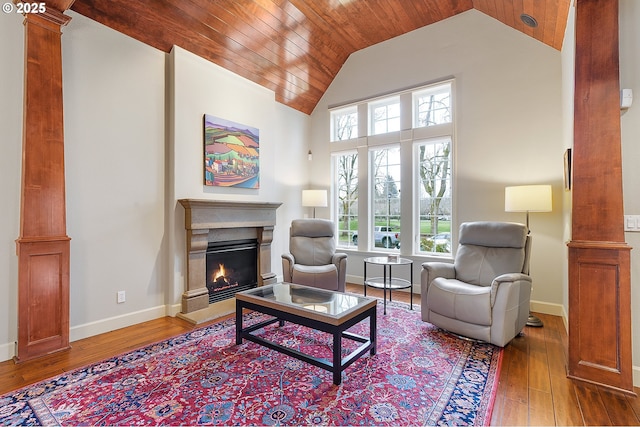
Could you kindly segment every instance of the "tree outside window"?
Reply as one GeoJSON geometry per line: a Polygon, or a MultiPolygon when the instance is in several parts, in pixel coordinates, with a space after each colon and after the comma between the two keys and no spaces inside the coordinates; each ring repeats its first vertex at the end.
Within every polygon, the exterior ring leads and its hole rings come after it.
{"type": "Polygon", "coordinates": [[[342,154],[335,157],[337,177],[338,245],[348,247],[357,247],[358,213],[358,157],[357,153],[351,153],[347,154],[342,154]]]}
{"type": "Polygon", "coordinates": [[[357,107],[353,106],[331,112],[331,126],[332,128],[331,141],[339,141],[357,138],[358,119],[357,121],[357,107]]]}
{"type": "Polygon", "coordinates": [[[416,128],[432,126],[447,123],[451,123],[452,119],[451,108],[451,88],[450,84],[443,85],[414,93],[414,127],[416,128]]]}
{"type": "Polygon", "coordinates": [[[380,149],[371,151],[372,167],[372,199],[373,227],[369,242],[374,242],[374,246],[388,248],[399,248],[401,211],[400,192],[401,167],[400,158],[400,146],[380,149]]]}
{"type": "Polygon", "coordinates": [[[451,140],[447,138],[419,143],[417,147],[418,178],[420,195],[419,200],[420,252],[436,252],[451,253],[451,247],[451,140]]]}

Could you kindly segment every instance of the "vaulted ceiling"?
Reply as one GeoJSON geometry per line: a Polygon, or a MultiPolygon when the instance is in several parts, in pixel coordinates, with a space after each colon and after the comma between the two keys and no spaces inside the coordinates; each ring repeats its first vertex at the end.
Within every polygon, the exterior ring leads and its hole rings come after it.
{"type": "Polygon", "coordinates": [[[277,101],[307,114],[311,112],[351,53],[474,8],[556,49],[561,49],[571,0],[76,0],[70,9],[162,51],[169,52],[176,45],[274,91],[277,101]],[[533,17],[538,25],[534,28],[525,25],[521,19],[522,13],[533,17]]]}

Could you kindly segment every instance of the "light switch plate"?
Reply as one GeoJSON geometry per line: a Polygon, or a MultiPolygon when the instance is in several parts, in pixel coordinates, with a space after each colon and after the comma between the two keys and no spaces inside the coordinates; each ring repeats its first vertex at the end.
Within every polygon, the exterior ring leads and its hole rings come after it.
{"type": "Polygon", "coordinates": [[[640,232],[640,215],[624,215],[624,231],[635,232],[640,232]]]}

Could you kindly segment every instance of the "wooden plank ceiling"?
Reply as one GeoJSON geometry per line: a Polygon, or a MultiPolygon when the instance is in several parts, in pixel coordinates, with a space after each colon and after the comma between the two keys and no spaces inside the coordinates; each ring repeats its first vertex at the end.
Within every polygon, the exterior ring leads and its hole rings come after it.
{"type": "Polygon", "coordinates": [[[350,54],[364,48],[474,8],[556,49],[561,49],[571,0],[133,0],[76,0],[70,9],[162,51],[169,52],[176,45],[274,91],[277,101],[309,115],[350,54]],[[534,17],[538,24],[535,29],[524,25],[519,16],[524,13],[534,17]]]}

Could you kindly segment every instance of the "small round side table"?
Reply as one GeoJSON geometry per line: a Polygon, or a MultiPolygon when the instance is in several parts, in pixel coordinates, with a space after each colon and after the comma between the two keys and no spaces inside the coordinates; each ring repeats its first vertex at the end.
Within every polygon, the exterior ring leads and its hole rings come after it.
{"type": "Polygon", "coordinates": [[[367,296],[367,287],[383,289],[383,297],[384,313],[386,316],[386,300],[387,288],[389,291],[389,301],[392,301],[392,290],[410,288],[410,309],[413,310],[413,292],[412,288],[413,278],[413,260],[398,257],[392,258],[385,256],[378,256],[376,257],[369,257],[364,259],[364,296],[367,296]],[[392,277],[392,266],[402,266],[410,266],[410,280],[392,277]],[[383,277],[377,277],[367,278],[367,264],[381,265],[383,269],[383,277]]]}

